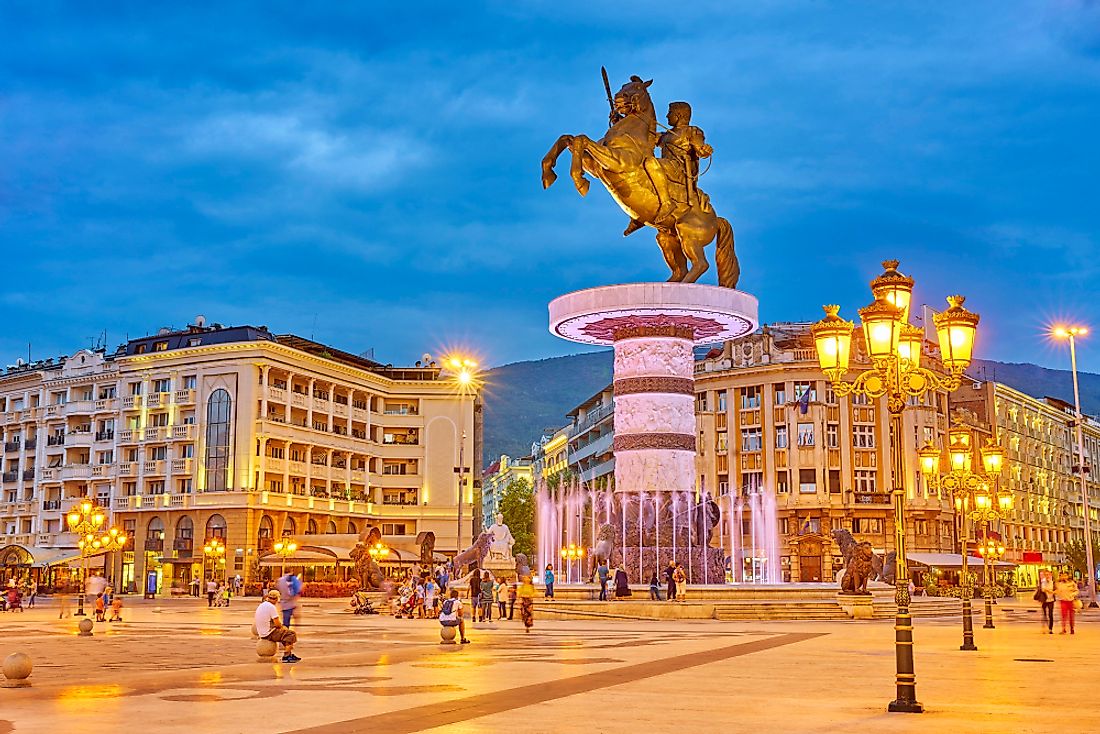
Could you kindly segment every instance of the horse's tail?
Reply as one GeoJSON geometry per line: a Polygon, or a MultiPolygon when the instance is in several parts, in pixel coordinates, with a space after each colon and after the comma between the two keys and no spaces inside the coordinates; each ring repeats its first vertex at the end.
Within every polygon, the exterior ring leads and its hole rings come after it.
{"type": "Polygon", "coordinates": [[[719,285],[723,287],[736,288],[740,274],[740,269],[734,246],[734,234],[731,224],[724,218],[718,216],[717,221],[718,231],[715,256],[719,285]]]}

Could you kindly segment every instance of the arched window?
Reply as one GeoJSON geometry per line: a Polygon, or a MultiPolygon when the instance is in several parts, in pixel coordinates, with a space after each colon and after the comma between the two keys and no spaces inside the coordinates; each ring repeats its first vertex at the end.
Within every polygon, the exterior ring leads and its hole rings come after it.
{"type": "Polygon", "coordinates": [[[149,521],[148,528],[148,535],[152,538],[163,538],[164,524],[162,519],[158,517],[154,517],[149,521]]]}
{"type": "Polygon", "coordinates": [[[348,525],[348,534],[357,534],[359,532],[355,523],[349,520],[348,525]]]}
{"type": "Polygon", "coordinates": [[[206,539],[217,537],[223,540],[226,538],[226,521],[221,515],[216,514],[211,516],[207,522],[206,529],[206,539]]]}
{"type": "Polygon", "coordinates": [[[274,535],[274,529],[273,522],[270,516],[264,515],[261,519],[258,534],[258,538],[272,538],[274,535]]]}
{"type": "Polygon", "coordinates": [[[178,521],[176,525],[176,530],[175,537],[179,539],[193,539],[193,520],[188,516],[182,516],[178,521]]]}
{"type": "Polygon", "coordinates": [[[230,454],[230,427],[231,399],[227,390],[219,388],[209,396],[207,410],[205,472],[205,491],[226,491],[228,484],[228,473],[230,454]]]}
{"type": "Polygon", "coordinates": [[[291,517],[287,517],[284,521],[283,526],[282,535],[293,535],[297,533],[297,528],[295,520],[291,517]]]}
{"type": "Polygon", "coordinates": [[[336,523],[332,520],[329,520],[326,532],[328,534],[335,534],[338,532],[336,523]]]}
{"type": "Polygon", "coordinates": [[[316,520],[311,518],[308,522],[308,531],[307,529],[308,534],[318,534],[318,526],[316,520]]]}

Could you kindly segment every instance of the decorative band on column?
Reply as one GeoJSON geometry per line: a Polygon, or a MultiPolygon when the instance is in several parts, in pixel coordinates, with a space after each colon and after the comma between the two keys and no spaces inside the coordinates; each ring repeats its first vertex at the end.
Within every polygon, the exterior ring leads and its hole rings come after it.
{"type": "Polygon", "coordinates": [[[640,324],[634,323],[626,326],[622,326],[612,329],[613,339],[617,341],[622,339],[659,337],[664,338],[675,338],[693,341],[695,337],[695,329],[690,326],[680,325],[672,323],[662,323],[666,319],[652,319],[652,324],[640,324]]]}
{"type": "Polygon", "coordinates": [[[694,396],[694,378],[668,377],[630,377],[615,380],[613,384],[614,395],[627,395],[645,393],[678,394],[694,396]]]}
{"type": "Polygon", "coordinates": [[[667,433],[643,433],[641,434],[620,434],[615,436],[613,442],[613,451],[626,451],[650,449],[696,451],[696,440],[694,436],[689,434],[667,433]]]}

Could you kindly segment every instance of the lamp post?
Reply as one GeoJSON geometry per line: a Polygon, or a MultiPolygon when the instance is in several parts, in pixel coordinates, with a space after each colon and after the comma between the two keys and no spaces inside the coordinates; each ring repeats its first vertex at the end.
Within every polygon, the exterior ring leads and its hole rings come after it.
{"type": "Polygon", "coordinates": [[[216,583],[217,579],[217,571],[219,563],[224,564],[225,547],[223,541],[219,538],[215,536],[205,542],[203,549],[205,558],[210,559],[212,570],[212,578],[216,583]]]}
{"type": "Polygon", "coordinates": [[[1084,326],[1056,327],[1052,334],[1057,338],[1068,339],[1071,361],[1071,366],[1075,404],[1075,435],[1078,453],[1078,462],[1075,468],[1079,478],[1083,507],[1086,561],[1088,582],[1087,589],[1089,600],[1088,607],[1097,608],[1096,581],[1096,568],[1094,564],[1093,545],[1087,479],[1090,469],[1085,460],[1082,423],[1084,419],[1080,402],[1075,342],[1077,337],[1087,335],[1089,330],[1084,326]]]}
{"type": "Polygon", "coordinates": [[[567,579],[571,584],[573,580],[573,562],[583,559],[585,552],[583,547],[571,543],[567,546],[563,546],[560,550],[560,554],[563,560],[567,561],[567,579]]]}
{"type": "MultiPolygon", "coordinates": [[[[983,471],[973,471],[972,431],[962,426],[954,426],[949,430],[948,471],[940,472],[941,452],[930,442],[918,451],[922,471],[929,485],[950,492],[957,512],[963,519],[961,551],[961,579],[963,642],[959,650],[974,651],[978,649],[974,643],[972,612],[972,585],[968,569],[970,528],[971,521],[989,521],[1001,516],[994,504],[1004,513],[1012,509],[1012,496],[997,496],[997,478],[1003,465],[1003,450],[992,442],[980,450],[983,471]],[[994,486],[994,497],[989,496],[990,483],[994,486]]],[[[988,572],[983,594],[986,598],[987,610],[987,628],[993,628],[988,572]]]]}
{"type": "MultiPolygon", "coordinates": [[[[468,395],[475,396],[479,385],[478,372],[478,362],[468,357],[457,355],[443,360],[444,368],[449,374],[449,378],[460,397],[460,408],[464,403],[464,398],[468,395]]],[[[458,477],[457,501],[458,499],[456,553],[462,553],[462,536],[463,511],[465,500],[465,490],[468,482],[467,477],[471,470],[465,466],[464,452],[467,436],[465,428],[461,432],[461,440],[459,448],[459,463],[454,470],[458,477]]]]}
{"type": "Polygon", "coordinates": [[[298,544],[288,536],[284,536],[273,544],[273,550],[281,557],[281,576],[286,576],[286,560],[294,554],[298,548],[298,544]]]}
{"type": "Polygon", "coordinates": [[[78,609],[75,616],[85,616],[84,605],[88,568],[88,558],[99,552],[103,544],[102,540],[98,534],[106,519],[106,511],[94,502],[88,499],[83,499],[79,504],[73,507],[66,517],[67,524],[71,532],[78,535],[77,545],[80,551],[81,559],[81,576],[78,609]]]}
{"type": "Polygon", "coordinates": [[[382,560],[388,557],[390,553],[390,549],[381,542],[377,542],[368,548],[368,552],[373,562],[377,563],[382,560]]]}
{"type": "Polygon", "coordinates": [[[897,698],[888,705],[889,712],[922,713],[924,707],[916,700],[912,626],[905,540],[905,466],[903,444],[903,414],[909,398],[919,398],[931,390],[940,389],[950,392],[960,387],[963,372],[970,365],[979,316],[964,309],[962,296],[948,296],[949,308],[935,317],[943,364],[950,374],[944,376],[920,366],[924,332],[908,323],[908,317],[914,279],[897,272],[898,260],[883,261],[886,271],[870,283],[875,301],[859,310],[866,352],[872,364],[850,383],[843,379],[849,367],[853,323],[838,317],[839,305],[825,305],[826,317],[813,326],[812,333],[821,368],[838,396],[860,394],[872,399],[886,398],[890,419],[892,479],[891,484],[895,524],[896,578],[895,598],[897,609],[895,625],[896,673],[897,698]]]}
{"type": "Polygon", "coordinates": [[[992,616],[992,589],[994,585],[992,564],[1004,556],[1005,546],[999,541],[987,536],[982,544],[978,545],[978,552],[982,556],[984,564],[986,589],[985,600],[985,622],[984,627],[991,629],[995,627],[992,616]]]}

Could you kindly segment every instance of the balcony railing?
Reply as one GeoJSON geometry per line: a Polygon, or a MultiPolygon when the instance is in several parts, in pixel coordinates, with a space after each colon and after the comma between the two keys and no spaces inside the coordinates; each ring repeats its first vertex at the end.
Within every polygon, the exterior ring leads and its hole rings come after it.
{"type": "Polygon", "coordinates": [[[146,539],[144,545],[144,550],[147,552],[163,552],[164,547],[164,543],[163,539],[146,539]]]}
{"type": "Polygon", "coordinates": [[[193,550],[194,544],[194,538],[176,538],[173,542],[173,550],[178,551],[189,552],[193,550]]]}
{"type": "Polygon", "coordinates": [[[94,404],[94,412],[112,412],[116,409],[117,399],[113,398],[103,398],[95,400],[94,404]]]}
{"type": "Polygon", "coordinates": [[[144,473],[147,475],[154,474],[165,474],[165,466],[166,462],[163,460],[148,460],[144,462],[144,473]]]}
{"type": "Polygon", "coordinates": [[[18,452],[21,446],[20,442],[5,442],[4,446],[5,452],[18,452]]]}
{"type": "Polygon", "coordinates": [[[178,425],[172,426],[172,440],[193,440],[193,436],[194,424],[182,424],[178,425]]]}
{"type": "Polygon", "coordinates": [[[123,462],[119,464],[119,476],[132,477],[137,476],[138,472],[138,466],[137,462],[123,462]]]}
{"type": "Polygon", "coordinates": [[[119,431],[119,441],[122,443],[132,443],[137,440],[136,435],[138,433],[137,429],[123,429],[119,431]]]}
{"type": "Polygon", "coordinates": [[[92,474],[90,465],[86,464],[69,464],[61,467],[61,480],[83,479],[90,478],[92,474]]]}
{"type": "Polygon", "coordinates": [[[124,396],[121,400],[121,405],[124,410],[134,410],[142,408],[142,395],[132,395],[130,396],[124,396]]]}
{"type": "Polygon", "coordinates": [[[55,434],[57,435],[47,436],[47,446],[60,446],[64,445],[65,441],[65,434],[55,434]]]}
{"type": "Polygon", "coordinates": [[[166,427],[161,426],[145,427],[144,434],[144,441],[163,441],[166,437],[166,427]]]}
{"type": "Polygon", "coordinates": [[[195,389],[186,389],[176,390],[174,394],[174,402],[180,405],[187,404],[191,404],[195,402],[195,389]]]}
{"type": "Polygon", "coordinates": [[[61,500],[45,500],[42,504],[44,511],[59,511],[61,508],[61,500]]]}
{"type": "Polygon", "coordinates": [[[95,437],[95,441],[109,441],[113,440],[115,434],[113,430],[97,431],[95,437]]]}
{"type": "Polygon", "coordinates": [[[13,471],[9,472],[4,472],[2,476],[2,482],[14,482],[18,480],[18,471],[13,471]]]}
{"type": "Polygon", "coordinates": [[[23,471],[22,476],[24,480],[33,480],[35,476],[35,470],[32,468],[23,471]]]}
{"type": "Polygon", "coordinates": [[[176,458],[172,460],[172,474],[192,474],[192,458],[176,458]]]}
{"type": "Polygon", "coordinates": [[[24,446],[25,450],[30,451],[34,450],[37,445],[37,439],[29,439],[24,442],[24,446]]]}
{"type": "Polygon", "coordinates": [[[278,387],[267,387],[267,399],[270,401],[285,403],[287,395],[286,390],[278,387]]]}

